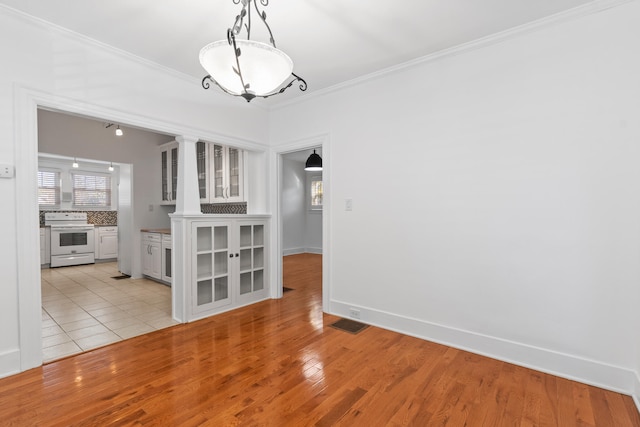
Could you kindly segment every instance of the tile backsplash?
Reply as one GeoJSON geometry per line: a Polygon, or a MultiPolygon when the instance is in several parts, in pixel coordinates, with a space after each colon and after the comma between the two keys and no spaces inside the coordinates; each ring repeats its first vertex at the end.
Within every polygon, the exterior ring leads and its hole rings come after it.
{"type": "Polygon", "coordinates": [[[44,219],[45,213],[50,212],[87,212],[87,221],[89,224],[100,225],[117,225],[117,211],[90,211],[74,210],[68,211],[64,210],[60,211],[44,211],[40,210],[40,225],[44,225],[45,221],[44,219]]]}
{"type": "Polygon", "coordinates": [[[207,214],[247,214],[247,202],[240,202],[242,203],[206,204],[201,204],[201,209],[202,213],[207,214]]]}

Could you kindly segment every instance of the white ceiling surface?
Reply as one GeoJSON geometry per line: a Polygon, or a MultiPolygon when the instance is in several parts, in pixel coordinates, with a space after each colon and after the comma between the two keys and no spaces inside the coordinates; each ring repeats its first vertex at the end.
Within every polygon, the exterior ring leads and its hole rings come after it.
{"type": "MultiPolygon", "coordinates": [[[[307,80],[309,92],[330,87],[402,63],[475,40],[593,2],[593,0],[412,0],[401,2],[386,1],[326,0],[271,0],[264,9],[278,46],[294,60],[294,72],[307,80]]],[[[240,9],[232,0],[108,0],[0,0],[5,5],[199,79],[207,74],[198,62],[199,50],[207,43],[224,38],[240,9]]],[[[257,17],[253,20],[252,39],[267,42],[258,31],[262,24],[257,17]]],[[[295,86],[287,92],[299,92],[295,86]]]]}

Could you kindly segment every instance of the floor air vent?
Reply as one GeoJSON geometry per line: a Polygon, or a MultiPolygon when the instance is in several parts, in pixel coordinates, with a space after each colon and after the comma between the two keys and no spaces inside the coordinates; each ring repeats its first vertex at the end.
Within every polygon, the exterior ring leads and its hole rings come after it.
{"type": "Polygon", "coordinates": [[[351,333],[356,334],[365,329],[368,325],[352,320],[343,318],[330,325],[337,329],[351,333]]]}

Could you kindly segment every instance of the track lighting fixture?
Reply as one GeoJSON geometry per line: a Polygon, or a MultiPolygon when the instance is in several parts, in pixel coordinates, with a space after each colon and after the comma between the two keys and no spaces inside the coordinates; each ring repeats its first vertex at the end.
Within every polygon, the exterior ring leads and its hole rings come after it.
{"type": "MultiPolygon", "coordinates": [[[[121,136],[123,135],[123,131],[120,127],[120,125],[117,125],[117,127],[115,131],[115,135],[117,136],[121,136]]],[[[105,123],[105,128],[109,128],[115,125],[114,123],[105,123]]]]}

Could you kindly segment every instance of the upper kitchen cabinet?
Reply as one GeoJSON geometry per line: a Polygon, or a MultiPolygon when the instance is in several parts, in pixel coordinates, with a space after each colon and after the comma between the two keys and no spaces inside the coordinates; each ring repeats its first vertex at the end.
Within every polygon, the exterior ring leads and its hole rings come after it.
{"type": "Polygon", "coordinates": [[[201,203],[209,203],[211,190],[210,179],[210,144],[203,142],[196,142],[196,156],[197,166],[198,182],[199,194],[201,203]]]}
{"type": "Polygon", "coordinates": [[[236,148],[214,144],[213,146],[212,165],[213,194],[210,199],[211,203],[221,203],[240,202],[245,201],[244,197],[243,166],[243,151],[236,148]]]}
{"type": "MultiPolygon", "coordinates": [[[[245,201],[244,194],[243,163],[243,151],[236,148],[203,142],[196,142],[197,177],[201,203],[228,203],[245,201]]],[[[161,184],[162,204],[175,204],[177,199],[178,142],[173,142],[161,146],[161,184]]]]}
{"type": "Polygon", "coordinates": [[[178,158],[178,142],[171,142],[161,146],[161,204],[175,204],[177,197],[178,158]]]}

